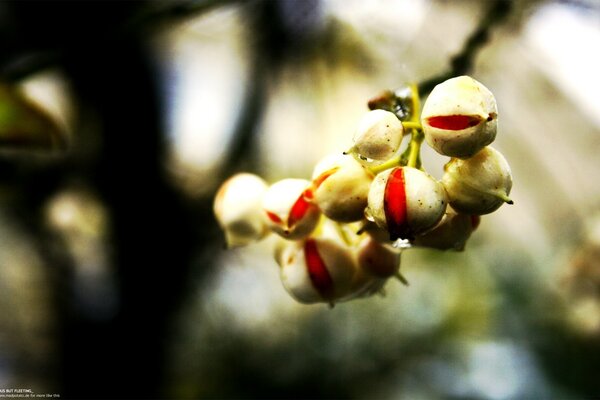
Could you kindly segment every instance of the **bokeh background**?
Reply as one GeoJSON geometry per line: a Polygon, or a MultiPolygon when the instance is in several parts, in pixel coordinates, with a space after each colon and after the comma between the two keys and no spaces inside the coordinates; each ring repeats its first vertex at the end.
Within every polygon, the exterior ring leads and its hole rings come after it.
{"type": "MultiPolygon", "coordinates": [[[[600,396],[600,123],[600,4],[593,0],[551,1],[333,0],[0,2],[0,388],[26,388],[67,398],[255,398],[457,399],[594,398],[600,396]],[[505,155],[513,170],[513,204],[485,217],[463,252],[410,249],[403,254],[402,269],[411,286],[389,281],[385,295],[336,305],[298,305],[282,288],[269,239],[241,249],[225,250],[223,237],[212,214],[212,199],[220,183],[234,172],[253,171],[271,182],[286,177],[307,178],[320,157],[346,149],[369,99],[385,90],[423,82],[460,70],[483,82],[495,94],[499,107],[499,131],[494,146],[505,155]],[[10,118],[8,106],[22,109],[22,118],[10,118]],[[458,63],[457,56],[467,54],[469,63],[458,63]]],[[[424,147],[424,167],[440,178],[445,158],[424,147]]]]}

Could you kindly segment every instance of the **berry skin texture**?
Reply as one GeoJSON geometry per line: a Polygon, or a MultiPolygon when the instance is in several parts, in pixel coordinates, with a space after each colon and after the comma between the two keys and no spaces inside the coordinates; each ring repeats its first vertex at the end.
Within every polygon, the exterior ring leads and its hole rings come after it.
{"type": "Polygon", "coordinates": [[[488,146],[471,158],[464,160],[452,158],[444,167],[445,172],[442,178],[442,182],[448,194],[450,205],[459,213],[478,215],[488,214],[496,210],[505,202],[512,204],[512,201],[508,198],[512,185],[512,177],[509,165],[503,155],[492,147],[488,146]]]}
{"type": "Polygon", "coordinates": [[[367,205],[368,192],[374,175],[366,168],[349,155],[335,154],[327,157],[318,163],[314,170],[312,180],[312,187],[307,194],[325,215],[332,220],[342,222],[351,222],[360,220],[364,218],[364,210],[367,205]]]}
{"type": "Polygon", "coordinates": [[[271,185],[263,196],[262,204],[264,219],[268,226],[271,230],[284,238],[291,240],[297,240],[302,239],[309,235],[315,228],[320,218],[321,214],[317,206],[309,202],[306,196],[306,191],[310,186],[309,180],[288,178],[279,181],[271,185]]]}
{"type": "Polygon", "coordinates": [[[373,160],[382,161],[390,159],[397,151],[401,144],[404,133],[402,124],[395,114],[384,110],[372,110],[365,114],[360,121],[356,132],[354,136],[354,149],[359,155],[373,160]]]}
{"type": "Polygon", "coordinates": [[[262,204],[262,198],[268,187],[265,181],[258,176],[248,173],[240,173],[231,177],[223,183],[217,192],[213,205],[213,210],[219,225],[223,229],[228,247],[244,246],[261,239],[269,233],[268,229],[263,217],[262,204]]]}
{"type": "Polygon", "coordinates": [[[497,130],[497,108],[496,101],[493,95],[484,85],[469,76],[459,76],[445,81],[435,87],[432,91],[424,104],[421,116],[421,121],[426,142],[435,150],[442,155],[459,158],[469,158],[494,141],[497,130]]]}
{"type": "Polygon", "coordinates": [[[445,212],[447,204],[447,196],[443,186],[427,173],[412,167],[398,167],[393,169],[384,171],[376,176],[369,191],[368,206],[365,212],[367,218],[388,231],[391,240],[402,239],[412,239],[417,235],[424,233],[435,226],[442,218],[445,212]]]}

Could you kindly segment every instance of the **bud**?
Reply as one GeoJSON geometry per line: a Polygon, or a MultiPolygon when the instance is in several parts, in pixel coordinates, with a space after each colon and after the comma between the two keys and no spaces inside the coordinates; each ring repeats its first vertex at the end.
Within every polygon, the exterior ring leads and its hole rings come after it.
{"type": "Polygon", "coordinates": [[[391,240],[404,239],[412,239],[416,235],[423,233],[432,228],[440,221],[444,214],[447,203],[446,194],[443,186],[427,173],[411,167],[399,167],[384,171],[376,176],[371,186],[368,199],[368,207],[366,211],[367,218],[373,221],[379,226],[387,230],[391,240]]]}
{"type": "Polygon", "coordinates": [[[437,226],[423,235],[416,237],[412,244],[419,247],[427,247],[442,250],[450,250],[463,251],[467,241],[473,232],[478,226],[480,222],[480,215],[469,215],[457,213],[449,206],[443,218],[437,226]]]}
{"type": "Polygon", "coordinates": [[[497,129],[497,108],[494,96],[485,86],[468,76],[461,76],[444,81],[435,87],[425,102],[421,116],[421,122],[427,143],[440,154],[460,158],[469,158],[494,141],[497,129]]]}
{"type": "Polygon", "coordinates": [[[280,273],[283,285],[287,292],[299,302],[308,304],[322,302],[333,304],[339,299],[349,293],[352,288],[357,269],[351,248],[332,238],[326,237],[311,237],[302,241],[294,242],[288,242],[276,255],[276,260],[281,268],[280,273]]]}
{"type": "Polygon", "coordinates": [[[222,184],[215,197],[213,207],[214,214],[219,224],[224,231],[228,247],[242,246],[261,239],[269,232],[263,217],[262,204],[262,198],[268,186],[260,177],[249,173],[240,173],[231,177],[222,184]]]}
{"type": "Polygon", "coordinates": [[[451,159],[444,167],[445,171],[442,182],[448,194],[450,204],[458,213],[482,215],[490,213],[498,209],[505,202],[512,205],[512,200],[508,197],[512,186],[512,177],[509,165],[503,155],[493,148],[488,146],[471,158],[465,160],[457,159],[451,159]]]}
{"type": "Polygon", "coordinates": [[[305,195],[314,202],[326,216],[334,221],[347,222],[357,221],[364,218],[364,210],[367,205],[367,199],[370,186],[374,175],[352,157],[347,155],[335,154],[327,157],[318,163],[313,172],[312,187],[305,195]]]}
{"type": "Polygon", "coordinates": [[[270,186],[264,196],[262,204],[268,227],[276,233],[287,239],[294,240],[302,239],[307,236],[313,231],[317,224],[321,215],[317,206],[309,202],[305,196],[306,192],[310,185],[309,181],[301,179],[283,179],[270,186]]]}
{"type": "Polygon", "coordinates": [[[404,132],[402,124],[396,115],[391,112],[379,109],[370,111],[361,119],[354,137],[354,149],[360,156],[379,161],[384,161],[392,157],[400,147],[404,132]]]}

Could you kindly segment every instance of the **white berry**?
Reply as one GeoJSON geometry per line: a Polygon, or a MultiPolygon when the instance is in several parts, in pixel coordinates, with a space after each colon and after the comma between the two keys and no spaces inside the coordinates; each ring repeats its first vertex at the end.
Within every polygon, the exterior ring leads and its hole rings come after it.
{"type": "Polygon", "coordinates": [[[404,131],[402,124],[396,115],[391,112],[383,110],[371,110],[360,121],[356,132],[354,136],[354,150],[361,156],[369,159],[381,161],[389,159],[396,153],[400,146],[403,137],[404,131]]]}
{"type": "Polygon", "coordinates": [[[228,247],[243,246],[263,238],[269,231],[263,218],[262,203],[262,198],[268,187],[265,181],[255,175],[248,173],[240,173],[231,177],[222,184],[215,197],[213,207],[214,214],[220,226],[224,231],[228,247]]]}
{"type": "Polygon", "coordinates": [[[317,206],[311,203],[305,196],[305,192],[310,186],[310,181],[302,179],[295,179],[287,178],[279,181],[270,186],[264,195],[262,204],[265,220],[269,228],[281,236],[287,239],[294,240],[302,239],[311,233],[318,223],[321,214],[317,206]]]}
{"type": "Polygon", "coordinates": [[[368,207],[366,211],[367,218],[375,222],[379,226],[388,230],[391,240],[402,239],[409,239],[434,227],[442,218],[446,209],[447,202],[446,193],[442,185],[428,174],[415,168],[407,167],[399,167],[382,172],[376,176],[371,186],[368,199],[368,207]]]}
{"type": "Polygon", "coordinates": [[[453,158],[445,165],[445,171],[442,182],[448,194],[449,201],[452,207],[460,213],[481,215],[490,213],[496,210],[505,202],[513,204],[508,196],[512,187],[512,177],[510,168],[504,156],[498,151],[488,146],[471,158],[464,160],[453,158]]]}
{"type": "Polygon", "coordinates": [[[367,199],[370,186],[374,175],[366,168],[349,155],[341,154],[330,155],[318,163],[314,170],[312,178],[312,187],[309,193],[313,201],[327,217],[339,222],[350,222],[364,219],[364,210],[367,205],[367,199]]]}
{"type": "Polygon", "coordinates": [[[469,76],[460,76],[445,81],[435,87],[425,102],[421,116],[421,122],[427,143],[440,154],[452,157],[463,158],[469,158],[480,150],[494,141],[497,129],[497,106],[494,96],[484,85],[469,76]]]}
{"type": "Polygon", "coordinates": [[[347,296],[352,288],[357,269],[351,248],[336,240],[328,237],[311,237],[301,241],[290,242],[279,252],[276,260],[280,266],[280,275],[284,287],[289,294],[299,302],[308,304],[322,302],[333,304],[343,296],[347,296]]]}

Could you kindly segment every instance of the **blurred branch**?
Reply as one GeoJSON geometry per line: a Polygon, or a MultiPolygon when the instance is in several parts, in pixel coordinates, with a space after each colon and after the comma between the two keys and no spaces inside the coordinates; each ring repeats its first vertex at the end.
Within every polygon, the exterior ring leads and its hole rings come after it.
{"type": "Polygon", "coordinates": [[[478,25],[465,42],[460,52],[451,58],[449,70],[422,82],[418,85],[421,96],[429,93],[438,84],[453,77],[463,75],[472,70],[474,60],[478,53],[489,41],[491,31],[495,26],[504,21],[511,11],[513,4],[512,0],[496,0],[488,2],[489,7],[486,13],[480,21],[478,25]]]}
{"type": "MultiPolygon", "coordinates": [[[[512,0],[494,0],[489,2],[489,8],[479,23],[476,28],[466,40],[460,52],[451,58],[450,63],[450,67],[447,71],[426,80],[418,84],[419,97],[423,97],[430,93],[435,86],[451,78],[469,73],[472,69],[476,55],[489,41],[490,33],[493,27],[503,21],[509,14],[513,5],[512,0]]],[[[395,113],[398,118],[403,121],[409,120],[413,111],[410,105],[412,103],[410,91],[406,86],[393,91],[387,90],[368,100],[368,106],[370,110],[381,109],[395,113]]]]}
{"type": "MultiPolygon", "coordinates": [[[[124,36],[146,34],[183,19],[193,17],[209,11],[217,7],[236,3],[240,0],[189,0],[187,1],[155,2],[140,2],[139,8],[134,2],[134,12],[115,24],[107,23],[103,32],[95,32],[95,37],[108,42],[117,40],[124,36]]],[[[4,50],[0,60],[0,79],[6,82],[18,82],[37,72],[53,67],[63,62],[65,58],[78,49],[78,43],[74,46],[54,47],[41,50],[35,46],[24,46],[20,43],[11,46],[18,48],[20,52],[10,52],[11,45],[1,44],[0,50],[4,50]],[[10,48],[8,52],[1,46],[10,48]]],[[[21,33],[17,31],[3,36],[13,36],[15,42],[21,41],[21,33]]],[[[76,44],[78,39],[74,38],[76,44]]]]}

